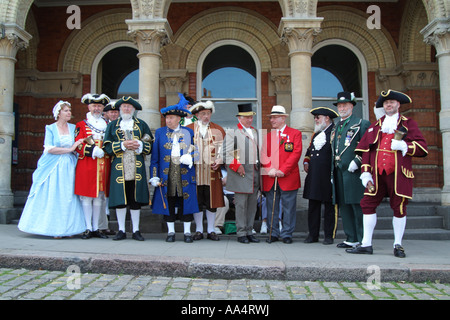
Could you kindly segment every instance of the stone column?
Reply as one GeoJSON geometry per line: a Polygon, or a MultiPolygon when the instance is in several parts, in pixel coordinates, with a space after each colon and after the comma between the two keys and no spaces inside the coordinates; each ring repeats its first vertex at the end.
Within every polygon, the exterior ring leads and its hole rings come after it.
{"type": "Polygon", "coordinates": [[[283,18],[280,23],[279,32],[283,42],[289,46],[289,53],[291,68],[291,85],[292,107],[290,121],[291,126],[302,131],[304,140],[309,140],[313,131],[313,122],[310,113],[312,106],[311,62],[313,41],[315,37],[320,31],[320,25],[323,18],[293,19],[287,18],[283,18]]]}
{"type": "Polygon", "coordinates": [[[139,61],[139,101],[143,108],[143,110],[139,112],[139,116],[149,125],[152,130],[160,127],[159,96],[160,68],[160,50],[163,45],[166,44],[171,36],[171,30],[169,25],[165,19],[157,20],[126,20],[129,27],[129,35],[136,41],[139,51],[138,55],[139,61]]]}
{"type": "MultiPolygon", "coordinates": [[[[286,110],[286,112],[290,114],[292,109],[291,82],[291,70],[288,68],[272,68],[270,71],[270,79],[274,82],[275,86],[275,94],[277,98],[276,104],[284,106],[286,110]]],[[[290,116],[287,120],[290,126],[290,116]]]]}
{"type": "Polygon", "coordinates": [[[160,77],[163,84],[164,84],[166,96],[166,106],[174,105],[178,103],[179,99],[178,93],[183,93],[182,89],[183,85],[188,79],[188,71],[185,69],[175,70],[161,70],[160,77]]]}
{"type": "Polygon", "coordinates": [[[16,54],[19,49],[25,49],[31,36],[21,28],[14,24],[10,25],[5,25],[4,34],[0,35],[0,128],[0,209],[12,208],[14,204],[14,199],[11,187],[11,167],[12,145],[12,138],[14,134],[14,121],[13,108],[16,54]]]}
{"type": "Polygon", "coordinates": [[[429,44],[433,45],[436,49],[439,68],[439,81],[441,100],[440,123],[440,127],[442,135],[443,166],[444,176],[444,184],[441,196],[441,203],[445,206],[450,206],[450,127],[450,41],[450,18],[437,18],[420,31],[424,36],[424,41],[429,44]]]}

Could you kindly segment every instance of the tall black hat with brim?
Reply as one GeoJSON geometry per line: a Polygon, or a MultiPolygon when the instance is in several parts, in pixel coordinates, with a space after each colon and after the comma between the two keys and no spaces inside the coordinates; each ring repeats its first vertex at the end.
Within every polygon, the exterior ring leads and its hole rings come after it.
{"type": "Polygon", "coordinates": [[[123,97],[116,102],[115,104],[116,110],[120,110],[120,106],[123,104],[129,104],[133,106],[136,110],[142,110],[142,106],[136,100],[129,96],[127,97],[123,97]]]}
{"type": "Polygon", "coordinates": [[[337,100],[333,105],[337,106],[338,103],[342,103],[349,102],[353,104],[354,105],[356,105],[356,99],[353,92],[344,92],[346,91],[338,93],[337,98],[337,100]]]}
{"type": "Polygon", "coordinates": [[[326,107],[318,107],[311,110],[310,113],[316,116],[317,115],[321,115],[328,116],[332,119],[333,119],[339,116],[339,114],[337,112],[330,108],[326,107]]]}
{"type": "Polygon", "coordinates": [[[256,115],[256,111],[255,113],[252,108],[252,104],[250,103],[246,103],[248,104],[239,104],[238,107],[238,114],[235,116],[252,116],[256,115]]]}
{"type": "Polygon", "coordinates": [[[389,100],[397,100],[401,104],[411,103],[412,99],[407,95],[401,92],[390,89],[387,91],[382,91],[376,103],[376,108],[382,108],[383,106],[384,101],[389,100]]]}
{"type": "Polygon", "coordinates": [[[81,100],[82,102],[83,103],[88,105],[91,104],[95,103],[97,104],[101,104],[105,106],[110,102],[110,98],[106,95],[104,94],[94,94],[88,93],[83,96],[81,100]]]}

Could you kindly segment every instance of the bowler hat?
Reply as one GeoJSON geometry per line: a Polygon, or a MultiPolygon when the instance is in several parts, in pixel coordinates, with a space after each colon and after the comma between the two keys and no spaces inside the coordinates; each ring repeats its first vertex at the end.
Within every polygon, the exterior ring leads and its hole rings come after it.
{"type": "Polygon", "coordinates": [[[411,103],[412,99],[407,95],[401,92],[390,89],[386,92],[387,91],[382,91],[376,103],[376,108],[382,108],[383,106],[384,101],[389,100],[395,100],[399,101],[400,104],[411,103]]]}
{"type": "Polygon", "coordinates": [[[238,107],[238,114],[235,116],[251,116],[256,115],[256,111],[255,113],[252,109],[252,104],[250,103],[246,103],[248,104],[239,104],[238,107]]]}

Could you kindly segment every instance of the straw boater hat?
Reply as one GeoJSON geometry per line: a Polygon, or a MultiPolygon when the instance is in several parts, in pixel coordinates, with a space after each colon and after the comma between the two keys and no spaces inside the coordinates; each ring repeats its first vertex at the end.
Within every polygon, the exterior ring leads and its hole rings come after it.
{"type": "Polygon", "coordinates": [[[383,106],[384,101],[389,100],[397,100],[401,104],[411,103],[412,99],[407,95],[401,92],[390,89],[386,92],[387,91],[382,91],[376,103],[376,108],[382,108],[383,106]]]}
{"type": "Polygon", "coordinates": [[[252,104],[250,103],[246,103],[248,104],[239,104],[238,107],[238,114],[235,116],[251,116],[256,115],[256,111],[255,113],[252,109],[252,104]]]}
{"type": "Polygon", "coordinates": [[[289,114],[287,114],[284,107],[280,105],[275,105],[274,107],[273,105],[271,112],[268,116],[289,116],[289,114]]]}
{"type": "Polygon", "coordinates": [[[203,102],[199,102],[190,107],[189,111],[193,114],[195,114],[203,110],[211,110],[212,114],[213,113],[215,112],[215,108],[213,102],[208,100],[209,101],[203,102]]]}
{"type": "Polygon", "coordinates": [[[179,98],[180,98],[179,102],[175,105],[172,105],[164,108],[160,111],[163,116],[170,115],[176,115],[181,117],[185,117],[191,114],[191,113],[186,107],[189,103],[189,101],[185,98],[183,94],[179,93],[178,94],[179,98]]]}
{"type": "Polygon", "coordinates": [[[107,95],[103,94],[94,94],[88,93],[83,96],[81,100],[82,102],[83,103],[88,105],[94,103],[101,104],[105,106],[110,102],[110,98],[107,95]]]}
{"type": "Polygon", "coordinates": [[[321,115],[328,116],[332,119],[333,119],[339,116],[339,114],[337,112],[330,108],[326,107],[318,107],[311,110],[310,113],[314,115],[321,115]]]}
{"type": "Polygon", "coordinates": [[[338,103],[343,103],[348,102],[352,103],[355,107],[356,104],[356,100],[355,96],[353,92],[339,92],[337,96],[337,102],[333,103],[333,105],[337,106],[338,103]]]}
{"type": "Polygon", "coordinates": [[[132,97],[128,96],[129,97],[123,97],[116,102],[115,105],[115,109],[113,110],[119,110],[121,105],[125,103],[125,104],[129,104],[133,106],[136,110],[142,110],[142,106],[134,99],[132,97]]]}

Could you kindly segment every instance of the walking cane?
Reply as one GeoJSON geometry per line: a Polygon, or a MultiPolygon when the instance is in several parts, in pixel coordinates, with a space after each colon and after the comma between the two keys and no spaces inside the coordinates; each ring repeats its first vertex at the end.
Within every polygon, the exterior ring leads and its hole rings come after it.
{"type": "Polygon", "coordinates": [[[161,188],[162,185],[160,183],[159,188],[163,204],[163,208],[166,209],[166,205],[164,199],[161,188]]]}
{"type": "Polygon", "coordinates": [[[279,177],[275,177],[274,190],[273,202],[272,211],[271,222],[270,226],[269,243],[271,243],[272,230],[273,226],[274,210],[276,197],[277,179],[279,177]]]}

